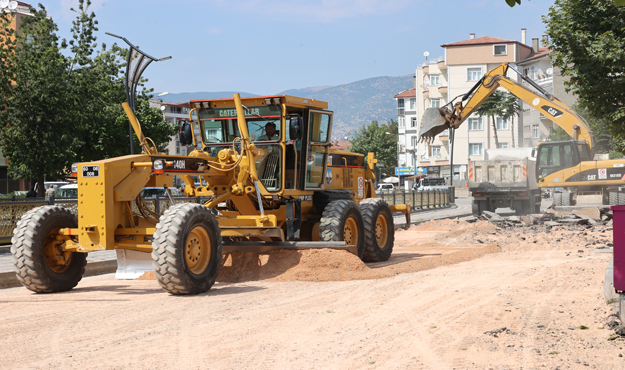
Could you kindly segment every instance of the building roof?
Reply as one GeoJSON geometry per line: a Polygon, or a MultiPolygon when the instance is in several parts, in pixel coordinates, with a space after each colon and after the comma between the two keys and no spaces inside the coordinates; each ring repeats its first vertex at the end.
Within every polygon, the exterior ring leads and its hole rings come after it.
{"type": "Polygon", "coordinates": [[[528,47],[530,47],[517,41],[494,37],[488,36],[484,36],[476,38],[460,41],[441,45],[441,47],[450,47],[459,46],[476,45],[493,44],[510,43],[516,43],[528,47]]]}
{"type": "Polygon", "coordinates": [[[416,89],[414,88],[412,88],[399,93],[400,94],[395,95],[394,98],[414,97],[416,97],[416,89]]]}
{"type": "Polygon", "coordinates": [[[549,54],[550,52],[549,48],[545,47],[540,47],[538,52],[530,54],[527,58],[517,63],[519,64],[523,64],[526,62],[534,61],[535,60],[545,56],[549,54]]]}

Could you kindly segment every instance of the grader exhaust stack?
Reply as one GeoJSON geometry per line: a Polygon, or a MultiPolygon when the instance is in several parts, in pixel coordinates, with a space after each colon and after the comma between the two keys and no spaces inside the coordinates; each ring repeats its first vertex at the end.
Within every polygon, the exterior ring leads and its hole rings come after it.
{"type": "Polygon", "coordinates": [[[425,111],[421,121],[420,133],[421,141],[433,141],[436,136],[447,129],[451,127],[451,113],[445,108],[427,108],[425,111]]]}

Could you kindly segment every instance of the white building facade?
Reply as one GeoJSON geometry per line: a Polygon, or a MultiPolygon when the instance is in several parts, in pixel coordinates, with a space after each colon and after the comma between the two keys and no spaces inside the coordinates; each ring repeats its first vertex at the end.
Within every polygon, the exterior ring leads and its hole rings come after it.
{"type": "MultiPolygon", "coordinates": [[[[526,45],[526,30],[522,29],[521,42],[487,36],[476,38],[474,33],[466,40],[442,45],[444,55],[436,59],[427,61],[416,69],[416,89],[417,109],[422,115],[425,109],[432,107],[443,107],[457,97],[454,104],[477,83],[485,73],[504,62],[522,72],[527,67],[527,72],[536,71],[537,78],[542,78],[547,82],[547,73],[539,73],[548,69],[549,60],[546,56],[546,48],[538,48],[537,43],[534,47],[526,45]],[[538,68],[533,68],[535,62],[538,68]]],[[[455,131],[452,149],[449,130],[439,134],[432,143],[419,143],[416,149],[418,165],[426,170],[429,177],[444,177],[449,181],[452,175],[452,151],[453,149],[453,179],[459,181],[453,185],[464,186],[468,177],[467,167],[470,161],[482,160],[486,150],[498,148],[531,147],[536,143],[532,136],[529,141],[526,121],[533,121],[531,116],[533,108],[525,106],[528,113],[521,113],[509,121],[496,116],[492,118],[474,113],[455,131]],[[497,145],[495,138],[497,134],[497,145]]],[[[520,83],[520,77],[513,69],[509,69],[507,77],[520,83]]],[[[548,132],[545,124],[538,129],[548,132]]]]}

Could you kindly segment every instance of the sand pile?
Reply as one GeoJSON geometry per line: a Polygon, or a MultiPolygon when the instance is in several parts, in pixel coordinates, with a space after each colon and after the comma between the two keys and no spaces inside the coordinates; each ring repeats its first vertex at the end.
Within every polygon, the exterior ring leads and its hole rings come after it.
{"type": "MultiPolygon", "coordinates": [[[[412,226],[407,230],[396,230],[394,252],[387,262],[365,264],[356,256],[346,251],[327,249],[316,249],[296,251],[290,250],[280,250],[262,254],[237,252],[225,255],[217,281],[231,283],[262,280],[273,281],[335,281],[377,279],[393,276],[398,274],[415,272],[471,260],[489,253],[547,250],[567,250],[573,253],[583,253],[587,250],[611,246],[611,228],[605,227],[589,228],[580,226],[547,227],[541,226],[502,228],[488,221],[470,222],[455,220],[435,220],[412,226]]],[[[154,273],[144,274],[140,279],[155,279],[154,273]]]]}

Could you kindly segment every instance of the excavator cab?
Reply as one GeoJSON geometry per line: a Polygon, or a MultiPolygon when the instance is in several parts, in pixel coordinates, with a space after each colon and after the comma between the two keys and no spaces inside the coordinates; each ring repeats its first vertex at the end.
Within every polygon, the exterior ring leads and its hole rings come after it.
{"type": "Polygon", "coordinates": [[[553,142],[546,142],[539,145],[537,152],[536,178],[539,180],[553,173],[567,169],[578,165],[582,162],[591,160],[589,145],[584,141],[573,141],[553,142]]]}

